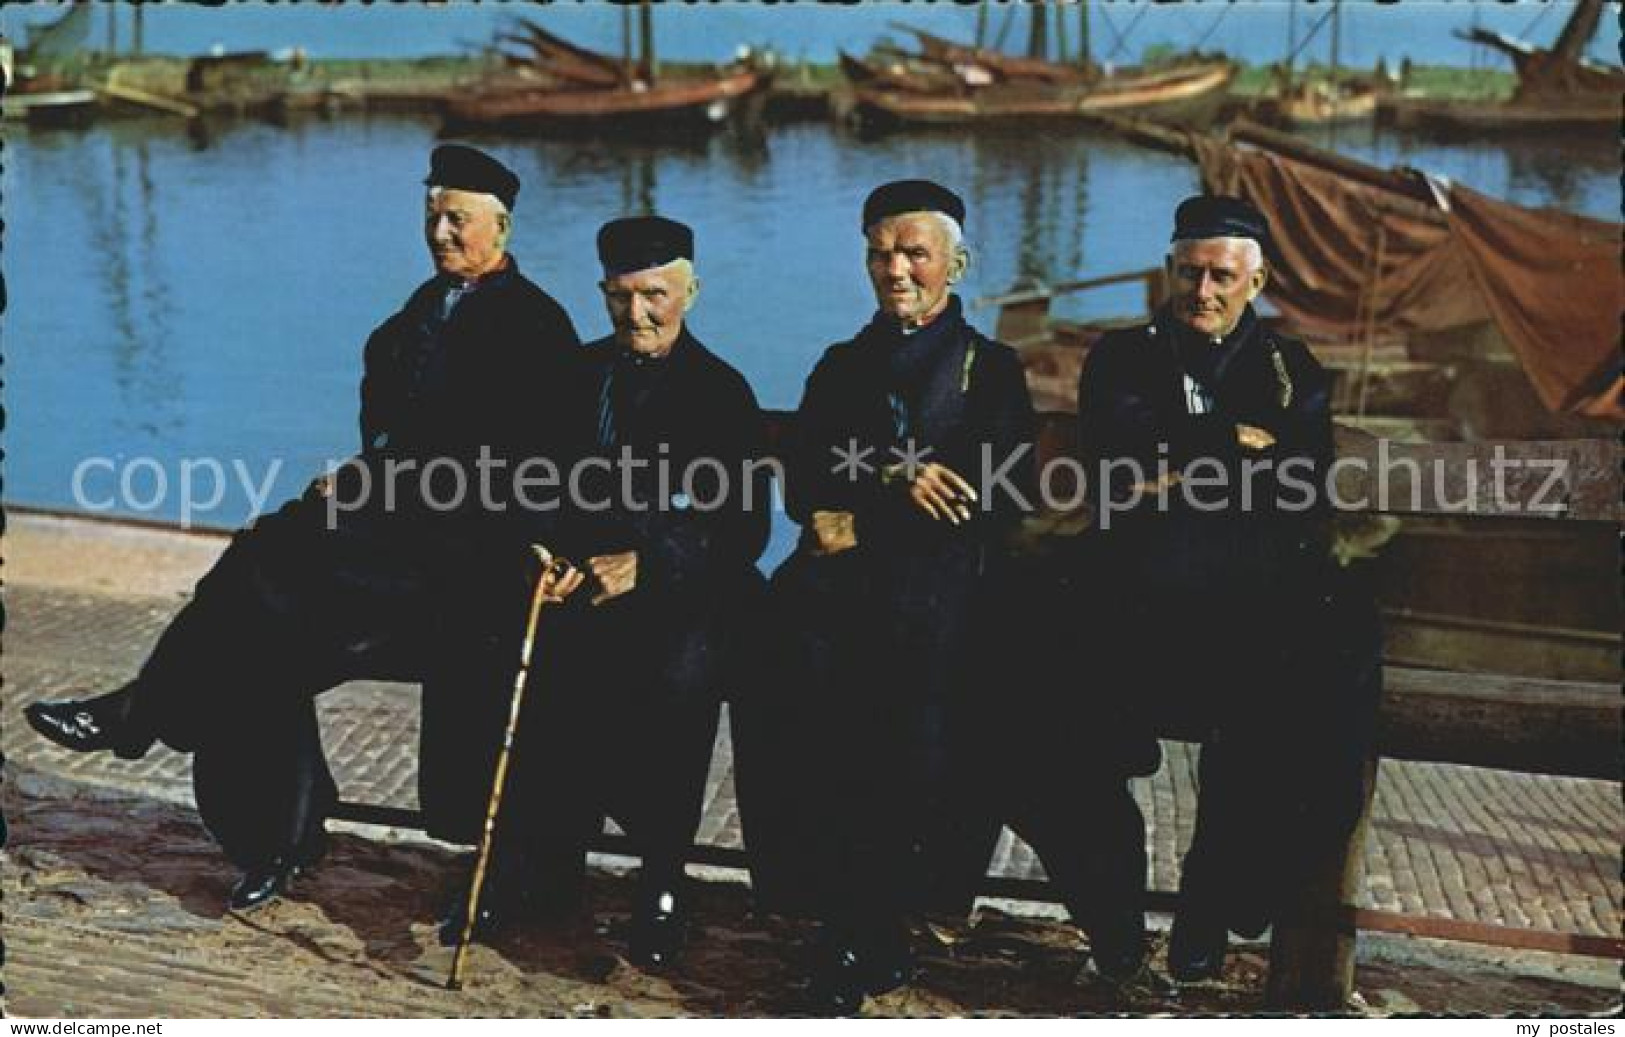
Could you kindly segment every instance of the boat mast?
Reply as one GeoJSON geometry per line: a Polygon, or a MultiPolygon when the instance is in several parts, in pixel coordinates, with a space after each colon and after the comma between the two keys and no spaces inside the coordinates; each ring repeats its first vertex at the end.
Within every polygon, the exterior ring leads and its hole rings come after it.
{"type": "Polygon", "coordinates": [[[1582,55],[1587,44],[1596,33],[1602,15],[1602,0],[1580,0],[1567,23],[1561,31],[1551,50],[1552,57],[1561,63],[1570,64],[1577,62],[1582,55]]]}
{"type": "Polygon", "coordinates": [[[1079,0],[1079,37],[1078,64],[1081,69],[1088,70],[1092,65],[1091,54],[1089,10],[1089,0],[1079,0]]]}
{"type": "Polygon", "coordinates": [[[622,79],[623,83],[630,83],[633,77],[633,44],[632,11],[630,6],[621,6],[621,37],[622,79]]]}
{"type": "Polygon", "coordinates": [[[1043,0],[1031,4],[1031,16],[1028,49],[1028,58],[1044,59],[1047,57],[1048,43],[1047,39],[1048,19],[1048,6],[1043,0]]]}
{"type": "Polygon", "coordinates": [[[655,59],[652,28],[652,11],[651,0],[641,0],[639,8],[639,20],[641,55],[639,79],[652,86],[654,81],[655,59]]]}
{"type": "Polygon", "coordinates": [[[985,48],[988,23],[987,5],[989,0],[981,0],[977,7],[975,39],[975,48],[980,49],[985,48]]]}
{"type": "Polygon", "coordinates": [[[1337,96],[1340,74],[1339,62],[1340,58],[1340,33],[1342,0],[1332,0],[1331,18],[1330,63],[1329,81],[1333,97],[1337,96]]]}
{"type": "Polygon", "coordinates": [[[1288,36],[1286,58],[1284,65],[1284,77],[1282,85],[1282,95],[1286,94],[1291,88],[1294,79],[1295,67],[1295,60],[1298,48],[1297,33],[1297,26],[1298,0],[1288,0],[1288,36]]]}

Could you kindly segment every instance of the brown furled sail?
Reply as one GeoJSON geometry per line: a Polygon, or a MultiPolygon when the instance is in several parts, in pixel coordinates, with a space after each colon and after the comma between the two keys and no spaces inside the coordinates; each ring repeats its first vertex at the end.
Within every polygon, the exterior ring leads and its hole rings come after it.
{"type": "Polygon", "coordinates": [[[1448,218],[1451,233],[1466,259],[1487,309],[1514,350],[1538,395],[1549,409],[1616,421],[1625,420],[1625,383],[1621,371],[1620,320],[1625,311],[1625,278],[1619,267],[1622,226],[1554,210],[1530,210],[1494,199],[1458,185],[1451,188],[1448,218]]]}

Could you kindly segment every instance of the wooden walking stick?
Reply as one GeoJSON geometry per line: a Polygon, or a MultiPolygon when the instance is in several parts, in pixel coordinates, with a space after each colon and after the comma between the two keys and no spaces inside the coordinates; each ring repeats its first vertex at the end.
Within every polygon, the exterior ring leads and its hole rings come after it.
{"type": "Polygon", "coordinates": [[[495,826],[505,786],[510,759],[528,681],[533,645],[540,611],[547,598],[546,587],[549,576],[555,575],[566,562],[555,558],[541,545],[532,546],[542,565],[531,597],[520,655],[520,662],[513,686],[507,723],[497,758],[478,851],[469,889],[464,922],[455,950],[447,983],[448,990],[461,990],[463,969],[476,922],[478,907],[493,848],[495,826]]]}

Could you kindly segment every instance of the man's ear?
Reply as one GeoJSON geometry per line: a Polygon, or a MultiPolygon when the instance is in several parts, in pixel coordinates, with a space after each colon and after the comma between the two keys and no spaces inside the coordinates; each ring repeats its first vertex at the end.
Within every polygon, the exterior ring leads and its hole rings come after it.
{"type": "Polygon", "coordinates": [[[686,314],[693,306],[697,300],[700,288],[700,282],[698,276],[691,276],[689,281],[683,306],[683,312],[686,314]]]}
{"type": "Polygon", "coordinates": [[[969,267],[970,257],[969,251],[962,246],[955,250],[954,256],[950,264],[947,279],[949,284],[954,284],[961,280],[969,267]]]}
{"type": "Polygon", "coordinates": [[[1265,267],[1261,266],[1251,273],[1249,280],[1249,291],[1248,300],[1251,301],[1259,295],[1268,281],[1268,272],[1265,267]]]}

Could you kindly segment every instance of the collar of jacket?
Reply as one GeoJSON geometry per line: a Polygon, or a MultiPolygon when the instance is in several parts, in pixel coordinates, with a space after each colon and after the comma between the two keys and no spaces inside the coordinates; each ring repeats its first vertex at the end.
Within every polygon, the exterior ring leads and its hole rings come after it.
{"type": "Polygon", "coordinates": [[[661,356],[645,356],[616,342],[613,334],[600,340],[611,363],[618,367],[652,374],[669,370],[672,364],[683,364],[688,360],[698,344],[691,334],[685,321],[670,349],[661,356]]]}
{"type": "Polygon", "coordinates": [[[931,322],[911,331],[906,331],[899,320],[883,311],[877,310],[856,338],[884,346],[920,342],[933,342],[943,337],[949,330],[963,324],[962,305],[957,294],[950,294],[944,308],[931,322]]]}
{"type": "Polygon", "coordinates": [[[1200,383],[1211,388],[1223,379],[1237,357],[1257,339],[1262,326],[1252,304],[1247,303],[1233,330],[1217,341],[1192,329],[1173,315],[1170,307],[1166,305],[1159,309],[1152,322],[1152,333],[1167,342],[1176,364],[1200,383]]]}
{"type": "Polygon", "coordinates": [[[895,389],[916,388],[919,382],[927,377],[943,348],[962,339],[962,330],[968,327],[963,319],[961,302],[956,295],[950,295],[947,305],[930,323],[912,332],[905,332],[898,320],[882,312],[877,312],[856,338],[861,353],[869,362],[885,369],[885,383],[895,389]]]}
{"type": "Polygon", "coordinates": [[[437,274],[433,280],[442,291],[459,290],[466,295],[482,289],[501,284],[511,279],[518,274],[518,263],[511,253],[503,253],[501,265],[469,281],[449,274],[437,274]]]}

